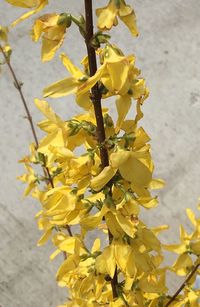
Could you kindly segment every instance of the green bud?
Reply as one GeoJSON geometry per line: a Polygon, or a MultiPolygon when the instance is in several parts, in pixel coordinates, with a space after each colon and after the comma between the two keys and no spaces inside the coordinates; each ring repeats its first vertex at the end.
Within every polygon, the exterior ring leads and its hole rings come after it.
{"type": "Polygon", "coordinates": [[[85,24],[85,19],[83,15],[80,15],[78,18],[78,20],[81,25],[85,24]]]}
{"type": "Polygon", "coordinates": [[[66,28],[69,28],[71,25],[72,21],[71,14],[66,13],[62,13],[62,15],[61,13],[57,22],[57,25],[62,26],[66,26],[66,28]]]}
{"type": "Polygon", "coordinates": [[[121,0],[115,0],[114,3],[115,1],[115,6],[119,9],[120,8],[121,0]]]}

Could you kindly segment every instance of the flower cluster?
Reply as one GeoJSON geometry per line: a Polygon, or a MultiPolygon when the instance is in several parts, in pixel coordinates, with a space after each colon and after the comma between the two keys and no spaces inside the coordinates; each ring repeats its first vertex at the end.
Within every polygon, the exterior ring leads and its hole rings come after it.
{"type": "MultiPolygon", "coordinates": [[[[82,69],[74,65],[66,54],[62,53],[59,57],[71,76],[55,82],[44,89],[43,96],[56,98],[74,94],[76,103],[82,108],[82,113],[67,120],[63,119],[53,111],[47,101],[35,98],[35,104],[46,119],[37,124],[44,134],[38,145],[30,144],[30,154],[19,161],[25,165],[26,173],[19,178],[27,184],[25,195],[30,194],[40,202],[41,209],[36,216],[42,235],[38,243],[39,247],[51,239],[55,247],[55,251],[49,258],[54,259],[59,253],[64,253],[65,258],[56,275],[59,286],[69,289],[68,301],[60,307],[73,306],[91,307],[104,306],[116,307],[129,306],[166,306],[170,299],[166,283],[166,274],[169,269],[181,277],[189,274],[194,267],[199,265],[200,245],[200,219],[196,219],[192,211],[188,209],[187,213],[196,230],[189,236],[181,225],[181,244],[173,245],[162,245],[158,238],[160,232],[167,229],[166,225],[150,228],[140,218],[141,209],[150,209],[157,206],[159,200],[150,192],[164,187],[164,180],[153,178],[154,167],[151,155],[150,138],[140,124],[143,114],[141,108],[148,96],[149,91],[139,69],[135,66],[135,56],[131,54],[126,56],[117,46],[111,43],[108,35],[102,32],[110,29],[118,24],[118,17],[126,25],[134,36],[138,35],[134,10],[122,0],[110,0],[107,6],[96,10],[98,31],[93,38],[96,55],[100,64],[99,68],[91,75],[90,53],[81,61],[82,69]],[[95,85],[103,105],[101,112],[105,137],[102,143],[99,139],[99,127],[93,90],[95,85]],[[180,255],[171,268],[163,265],[163,247],[180,255]],[[118,116],[116,121],[113,120],[106,105],[106,100],[114,96],[118,116]],[[104,166],[101,154],[102,148],[107,155],[108,163],[104,166]],[[88,244],[88,239],[93,231],[96,237],[92,245],[88,244]],[[38,171],[40,164],[42,172],[38,171]],[[127,120],[128,112],[131,116],[127,120]]],[[[50,61],[64,41],[66,29],[74,22],[86,40],[86,22],[83,16],[77,18],[67,13],[59,14],[46,14],[35,20],[32,31],[32,39],[37,42],[42,35],[42,61],[50,61]]],[[[170,306],[199,306],[198,301],[200,290],[193,288],[198,267],[185,287],[183,292],[175,297],[170,306]]],[[[31,10],[14,22],[14,25],[41,10],[49,2],[45,0],[5,0],[11,4],[31,10]]],[[[6,41],[6,29],[0,27],[0,38],[6,41]]]]}

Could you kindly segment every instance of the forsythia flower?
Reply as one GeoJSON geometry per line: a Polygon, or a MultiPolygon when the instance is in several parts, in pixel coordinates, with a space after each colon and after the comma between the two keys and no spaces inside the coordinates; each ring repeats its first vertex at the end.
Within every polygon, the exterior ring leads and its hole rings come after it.
{"type": "Polygon", "coordinates": [[[33,169],[28,163],[25,163],[25,167],[27,171],[27,173],[23,175],[18,177],[18,179],[19,179],[23,182],[28,183],[28,185],[24,192],[25,197],[26,196],[29,195],[32,190],[36,187],[36,183],[38,179],[37,178],[33,169]]]}
{"type": "Polygon", "coordinates": [[[105,88],[108,90],[109,96],[117,94],[123,96],[128,94],[135,99],[141,98],[144,94],[146,96],[147,91],[144,79],[138,79],[140,72],[134,65],[135,63],[135,59],[134,55],[124,56],[120,49],[117,48],[113,45],[106,45],[106,47],[100,51],[100,59],[103,64],[97,71],[94,76],[91,77],[78,88],[77,95],[82,95],[90,89],[95,81],[96,82],[101,81],[105,88]],[[120,78],[118,77],[120,74],[120,78]]]}
{"type": "Polygon", "coordinates": [[[42,34],[43,32],[42,41],[42,49],[41,53],[42,61],[47,61],[51,60],[54,56],[56,51],[59,49],[63,42],[66,29],[66,25],[64,24],[58,24],[58,21],[60,17],[60,15],[54,14],[45,14],[35,21],[32,32],[32,39],[36,42],[37,42],[42,34]]]}
{"type": "Polygon", "coordinates": [[[97,9],[96,12],[98,18],[97,25],[99,29],[104,31],[107,30],[112,29],[110,28],[114,25],[115,27],[118,23],[117,17],[119,17],[125,24],[129,29],[133,36],[138,36],[138,31],[136,23],[136,17],[133,9],[128,5],[127,6],[124,0],[115,1],[117,0],[110,0],[108,5],[105,7],[97,9]]]}
{"type": "MultiPolygon", "coordinates": [[[[63,64],[66,68],[72,75],[72,77],[69,77],[56,82],[44,89],[44,97],[55,97],[53,98],[65,96],[71,94],[75,94],[77,91],[80,85],[83,84],[83,81],[87,80],[88,76],[72,63],[70,59],[66,55],[62,53],[60,57],[62,61],[63,64]]],[[[82,95],[76,96],[76,100],[77,104],[87,110],[92,107],[91,106],[91,102],[89,96],[89,91],[87,91],[82,95]]],[[[91,87],[96,83],[96,80],[92,80],[91,87]]]]}
{"type": "Polygon", "coordinates": [[[145,84],[145,80],[138,78],[140,72],[134,65],[135,61],[135,57],[132,55],[125,57],[119,49],[111,45],[107,45],[104,49],[100,50],[100,59],[103,63],[94,76],[90,77],[88,76],[86,71],[82,72],[79,68],[74,65],[66,55],[62,54],[61,59],[64,65],[72,75],[72,77],[65,78],[52,84],[48,87],[44,89],[44,97],[60,97],[75,93],[76,95],[76,100],[77,104],[87,110],[91,107],[90,94],[90,90],[98,81],[102,84],[106,91],[105,96],[103,93],[103,98],[117,94],[121,96],[117,101],[119,116],[117,127],[119,129],[131,105],[131,98],[136,100],[140,99],[140,105],[148,96],[148,90],[145,84]],[[121,78],[117,78],[120,73],[121,78]]]}
{"type": "Polygon", "coordinates": [[[42,10],[48,3],[48,0],[5,0],[9,3],[15,6],[25,8],[32,8],[34,9],[26,13],[19,18],[11,24],[14,26],[18,24],[20,22],[26,19],[42,10]]]}

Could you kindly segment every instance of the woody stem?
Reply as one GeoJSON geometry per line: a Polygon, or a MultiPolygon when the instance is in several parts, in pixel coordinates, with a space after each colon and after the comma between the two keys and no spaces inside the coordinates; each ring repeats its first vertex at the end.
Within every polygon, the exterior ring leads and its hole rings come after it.
{"type": "MultiPolygon", "coordinates": [[[[32,118],[26,99],[22,90],[22,85],[19,81],[17,77],[14,69],[9,59],[4,51],[3,47],[0,44],[0,52],[2,52],[3,56],[13,78],[14,82],[14,84],[20,95],[26,114],[28,120],[31,128],[32,133],[35,143],[35,148],[38,149],[39,144],[36,132],[32,118]]],[[[44,172],[45,177],[47,177],[50,184],[53,189],[54,187],[53,179],[49,171],[49,169],[46,165],[46,161],[44,160],[43,172],[44,172]]],[[[67,224],[67,230],[70,236],[72,236],[72,233],[70,228],[67,224]]]]}
{"type": "Polygon", "coordinates": [[[200,263],[197,263],[187,277],[184,281],[179,288],[171,298],[164,307],[167,307],[171,305],[171,303],[173,303],[176,299],[179,294],[184,288],[196,272],[200,265],[200,263]]]}
{"type": "MultiPolygon", "coordinates": [[[[103,117],[102,111],[101,100],[101,93],[97,82],[91,89],[91,98],[94,108],[95,115],[96,119],[97,129],[97,139],[100,146],[100,156],[101,160],[102,168],[104,168],[109,165],[109,160],[107,148],[105,146],[105,137],[106,139],[105,133],[103,117]]],[[[85,41],[87,49],[88,57],[89,64],[90,76],[92,76],[96,73],[97,69],[97,63],[95,50],[91,44],[91,41],[93,37],[93,17],[92,0],[84,0],[85,4],[85,12],[86,26],[85,41]]],[[[118,297],[117,288],[118,281],[117,278],[117,268],[116,268],[114,276],[111,280],[112,291],[113,293],[113,297],[118,297]]],[[[113,237],[109,230],[109,241],[111,244],[113,237]]],[[[111,184],[107,185],[111,188],[111,184]]]]}

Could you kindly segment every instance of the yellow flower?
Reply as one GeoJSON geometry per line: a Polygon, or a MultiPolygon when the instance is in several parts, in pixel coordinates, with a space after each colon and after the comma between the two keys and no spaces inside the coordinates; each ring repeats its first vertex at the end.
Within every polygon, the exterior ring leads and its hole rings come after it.
{"type": "Polygon", "coordinates": [[[152,171],[150,166],[150,156],[148,152],[143,152],[123,151],[119,151],[111,154],[110,159],[111,163],[111,167],[114,169],[119,169],[119,171],[121,175],[125,180],[129,181],[135,185],[135,186],[142,187],[147,187],[152,179],[152,171]]]}
{"type": "Polygon", "coordinates": [[[100,255],[96,258],[96,262],[95,265],[98,272],[102,274],[109,274],[111,278],[113,278],[115,271],[116,265],[115,252],[115,248],[113,244],[105,248],[101,255],[100,255]]]}
{"type": "Polygon", "coordinates": [[[94,76],[91,77],[79,87],[77,94],[82,95],[88,91],[94,84],[100,80],[109,92],[109,96],[117,94],[124,95],[128,92],[131,85],[132,77],[136,76],[132,74],[133,66],[132,64],[135,62],[135,57],[132,55],[125,57],[119,49],[114,46],[108,45],[103,49],[101,50],[100,55],[100,59],[103,64],[97,71],[94,76]]]}
{"type": "Polygon", "coordinates": [[[99,29],[104,31],[112,28],[112,26],[116,26],[118,23],[117,17],[119,17],[125,24],[129,29],[133,36],[138,36],[138,31],[136,23],[136,17],[133,9],[128,5],[127,6],[124,0],[115,1],[117,0],[110,0],[108,5],[105,7],[97,9],[96,12],[98,19],[98,20],[97,24],[99,29]]]}
{"type": "Polygon", "coordinates": [[[120,123],[125,117],[130,107],[130,97],[136,100],[140,100],[141,105],[148,96],[148,90],[145,84],[145,80],[138,78],[140,71],[135,66],[135,59],[134,55],[124,56],[120,49],[113,45],[106,45],[105,48],[100,51],[100,61],[102,64],[95,74],[82,84],[78,88],[77,95],[81,96],[88,92],[95,83],[100,81],[108,92],[102,97],[105,98],[114,95],[119,95],[124,97],[118,100],[117,106],[121,111],[121,104],[126,104],[127,106],[125,107],[126,111],[124,110],[122,115],[122,119],[119,119],[120,123]]]}
{"type": "Polygon", "coordinates": [[[157,274],[157,272],[149,273],[143,275],[139,282],[139,285],[142,290],[147,293],[162,293],[167,291],[167,289],[165,286],[165,271],[160,270],[157,274]]]}
{"type": "Polygon", "coordinates": [[[54,56],[56,51],[59,49],[63,42],[66,29],[66,25],[64,24],[58,24],[58,21],[60,17],[60,15],[54,14],[45,14],[35,21],[32,32],[32,39],[36,42],[37,42],[42,34],[43,32],[42,41],[42,51],[41,53],[42,61],[47,61],[51,60],[54,56]]]}
{"type": "Polygon", "coordinates": [[[97,191],[101,190],[112,178],[115,174],[117,170],[114,170],[111,166],[107,166],[95,177],[91,180],[91,188],[97,191]]]}
{"type": "Polygon", "coordinates": [[[26,19],[42,10],[48,3],[48,0],[5,0],[9,3],[15,6],[25,8],[32,8],[34,9],[30,11],[22,15],[22,16],[12,23],[12,26],[15,26],[20,22],[26,19]]]}
{"type": "MultiPolygon", "coordinates": [[[[75,94],[80,86],[82,85],[84,80],[87,80],[88,76],[72,63],[70,59],[63,52],[60,57],[63,64],[73,77],[68,77],[58,81],[45,88],[43,92],[45,98],[46,97],[52,97],[54,98],[66,96],[71,94],[75,94]]],[[[78,96],[76,96],[76,101],[79,106],[87,110],[89,110],[90,109],[92,104],[89,97],[89,89],[82,94],[78,96]]],[[[98,80],[94,79],[96,80],[91,81],[90,85],[90,89],[98,80]]]]}
{"type": "Polygon", "coordinates": [[[176,272],[176,274],[180,276],[184,276],[187,275],[191,268],[193,264],[193,262],[191,258],[188,254],[185,253],[180,255],[179,256],[174,264],[173,263],[172,270],[176,272]]]}
{"type": "Polygon", "coordinates": [[[23,175],[18,177],[18,179],[25,183],[29,184],[28,185],[24,192],[24,196],[28,196],[32,190],[36,187],[37,178],[34,171],[31,166],[27,163],[24,163],[24,165],[27,171],[27,173],[23,175]]]}
{"type": "Polygon", "coordinates": [[[175,253],[180,255],[185,253],[189,251],[190,251],[190,244],[191,236],[187,234],[185,230],[181,224],[180,227],[180,244],[174,244],[168,245],[162,244],[163,248],[167,250],[175,253]]]}

